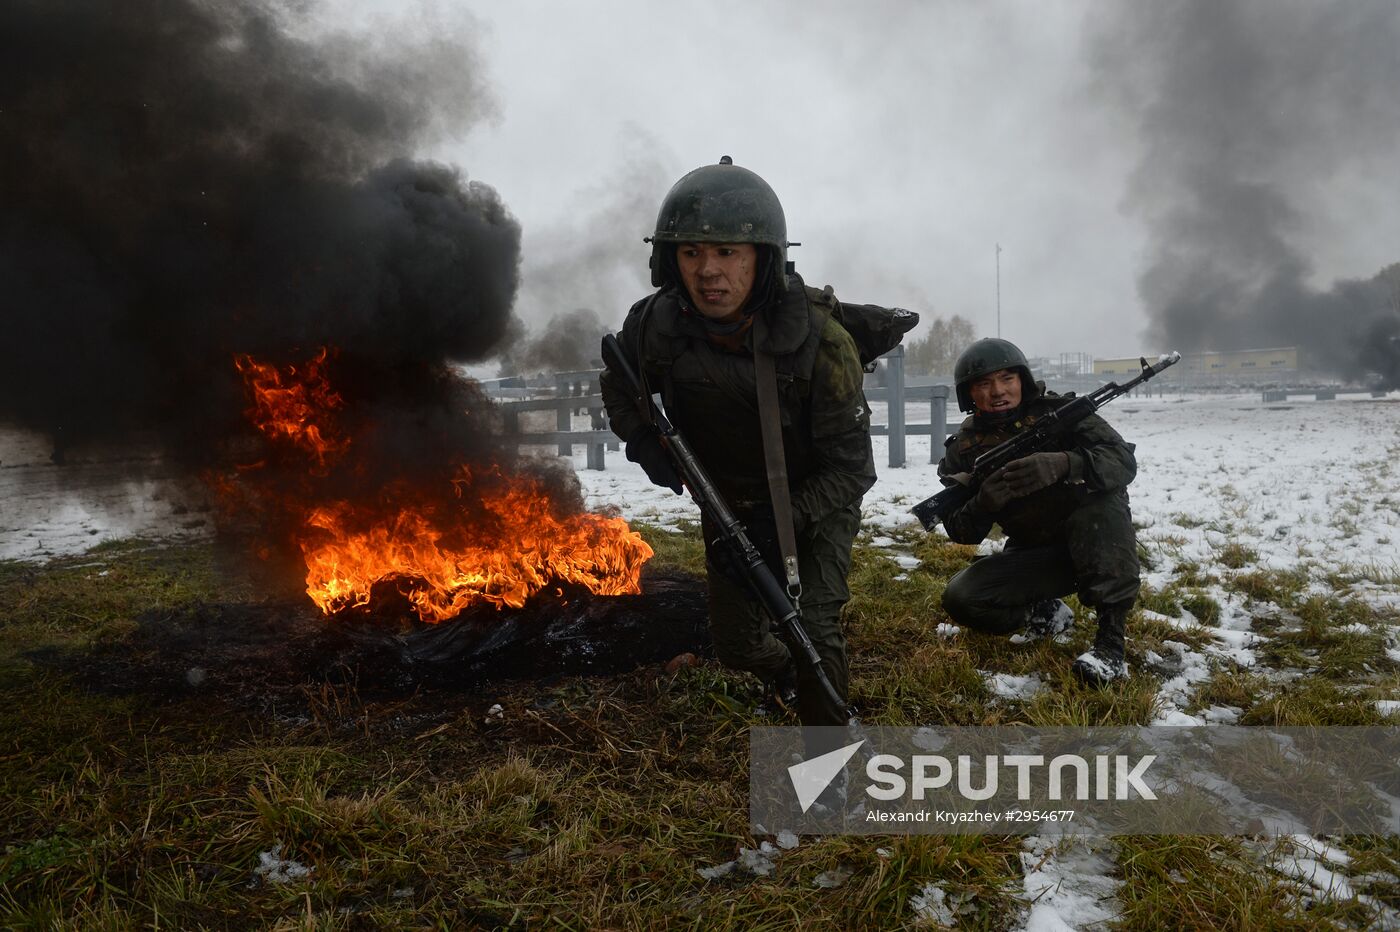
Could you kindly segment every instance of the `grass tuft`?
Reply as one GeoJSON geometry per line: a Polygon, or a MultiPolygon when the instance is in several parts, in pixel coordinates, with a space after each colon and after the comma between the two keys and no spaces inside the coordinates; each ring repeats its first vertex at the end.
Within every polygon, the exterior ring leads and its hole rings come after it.
{"type": "Polygon", "coordinates": [[[1222,611],[1219,602],[1206,593],[1197,592],[1189,595],[1182,599],[1181,606],[1203,625],[1214,626],[1219,623],[1222,611]]]}
{"type": "Polygon", "coordinates": [[[1292,604],[1307,586],[1308,578],[1304,572],[1297,570],[1258,570],[1239,574],[1228,578],[1225,583],[1226,587],[1238,592],[1250,599],[1260,602],[1272,602],[1282,605],[1292,604]]]}
{"type": "Polygon", "coordinates": [[[1237,570],[1255,562],[1259,556],[1255,550],[1237,542],[1233,541],[1221,547],[1216,558],[1222,565],[1237,570]]]}

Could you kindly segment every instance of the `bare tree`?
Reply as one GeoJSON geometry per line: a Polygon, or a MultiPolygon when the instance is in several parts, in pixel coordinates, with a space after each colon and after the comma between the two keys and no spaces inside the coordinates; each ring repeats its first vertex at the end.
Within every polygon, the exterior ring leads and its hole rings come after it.
{"type": "Polygon", "coordinates": [[[911,341],[906,347],[906,366],[911,373],[933,375],[950,375],[957,358],[976,338],[976,332],[972,323],[958,314],[949,319],[935,318],[929,323],[927,331],[921,338],[911,341]]]}

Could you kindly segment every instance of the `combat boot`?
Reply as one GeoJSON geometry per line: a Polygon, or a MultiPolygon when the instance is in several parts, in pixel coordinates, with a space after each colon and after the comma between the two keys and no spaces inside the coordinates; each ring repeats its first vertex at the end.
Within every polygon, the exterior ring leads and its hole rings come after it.
{"type": "Polygon", "coordinates": [[[1124,657],[1124,649],[1126,621],[1132,602],[1098,607],[1098,626],[1094,646],[1074,661],[1071,670],[1080,679],[1090,686],[1101,686],[1126,677],[1128,673],[1124,657]]]}
{"type": "Polygon", "coordinates": [[[1030,605],[1028,618],[1024,633],[1025,641],[1033,641],[1056,636],[1070,629],[1075,621],[1074,613],[1064,601],[1059,599],[1048,599],[1030,605]]]}

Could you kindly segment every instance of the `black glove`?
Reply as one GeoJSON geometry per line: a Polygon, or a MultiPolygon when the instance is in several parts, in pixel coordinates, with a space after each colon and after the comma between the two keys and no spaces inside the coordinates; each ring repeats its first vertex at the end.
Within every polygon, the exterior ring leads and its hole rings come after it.
{"type": "Polygon", "coordinates": [[[1004,468],[1003,473],[1006,483],[1015,498],[1026,496],[1059,482],[1068,475],[1070,466],[1068,454],[1064,452],[1038,452],[1013,461],[1004,468]]]}
{"type": "Polygon", "coordinates": [[[708,567],[711,571],[716,572],[735,585],[741,587],[748,587],[747,565],[742,559],[738,550],[730,543],[722,539],[716,539],[709,542],[707,547],[708,567]]]}
{"type": "Polygon", "coordinates": [[[683,486],[667,452],[662,446],[658,432],[652,427],[644,427],[627,440],[625,447],[626,460],[639,464],[653,484],[670,488],[677,494],[683,493],[683,486]]]}
{"type": "Polygon", "coordinates": [[[774,512],[771,505],[765,503],[754,508],[740,518],[750,539],[768,566],[782,580],[786,578],[782,566],[782,556],[774,512]]]}
{"type": "MultiPolygon", "coordinates": [[[[750,541],[763,559],[765,563],[781,582],[786,578],[782,566],[781,546],[778,540],[775,519],[771,506],[764,504],[737,515],[750,541]]],[[[710,541],[708,549],[709,560],[714,569],[727,579],[739,586],[749,586],[747,565],[736,546],[719,538],[710,541]]]]}
{"type": "Polygon", "coordinates": [[[975,506],[984,513],[995,514],[1001,511],[1015,496],[1005,478],[1005,469],[994,473],[985,480],[980,487],[974,501],[975,506]]]}

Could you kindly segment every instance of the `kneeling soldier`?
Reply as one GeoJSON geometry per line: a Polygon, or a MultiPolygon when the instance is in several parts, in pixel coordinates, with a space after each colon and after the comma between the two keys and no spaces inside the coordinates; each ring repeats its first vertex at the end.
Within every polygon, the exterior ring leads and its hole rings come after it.
{"type": "MultiPolygon", "coordinates": [[[[981,542],[996,522],[1008,537],[1003,551],[976,560],[950,580],[943,597],[943,606],[955,623],[986,633],[1005,634],[1025,628],[1033,638],[1055,635],[1070,627],[1074,614],[1058,598],[1076,591],[1082,603],[1097,609],[1098,627],[1094,647],[1076,659],[1071,670],[1089,684],[1102,685],[1127,675],[1124,659],[1125,622],[1139,592],[1139,565],[1126,488],[1137,473],[1133,448],[1098,415],[1090,415],[1064,434],[1049,449],[1015,460],[986,480],[972,499],[945,519],[944,528],[954,542],[973,544],[981,542]]],[[[954,370],[960,409],[971,414],[947,443],[938,473],[946,485],[960,480],[980,454],[1003,442],[1066,401],[1034,381],[1023,353],[1010,341],[983,338],[960,355],[954,370]]]]}

